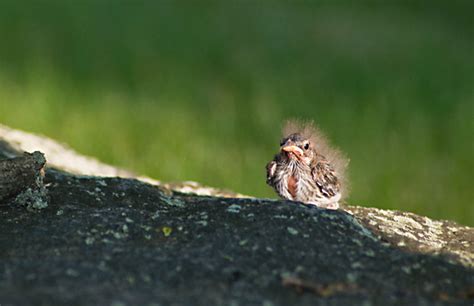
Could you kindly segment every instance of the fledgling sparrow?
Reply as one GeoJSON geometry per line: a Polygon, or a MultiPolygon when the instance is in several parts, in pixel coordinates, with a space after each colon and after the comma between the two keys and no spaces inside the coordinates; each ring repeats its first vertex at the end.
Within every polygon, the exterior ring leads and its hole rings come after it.
{"type": "Polygon", "coordinates": [[[280,143],[280,152],[266,165],[267,175],[267,184],[273,187],[280,197],[285,199],[303,202],[330,209],[338,209],[345,185],[344,178],[344,171],[349,161],[337,150],[330,147],[322,133],[311,123],[302,124],[294,121],[289,121],[283,130],[284,136],[280,143]]]}

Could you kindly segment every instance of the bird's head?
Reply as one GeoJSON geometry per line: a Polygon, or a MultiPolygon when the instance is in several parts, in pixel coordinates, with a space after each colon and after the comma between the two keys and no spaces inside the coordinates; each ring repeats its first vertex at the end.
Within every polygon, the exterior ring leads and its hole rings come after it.
{"type": "Polygon", "coordinates": [[[283,138],[280,143],[280,154],[289,159],[290,160],[295,160],[303,163],[309,165],[314,157],[314,150],[313,145],[310,139],[305,138],[301,133],[293,133],[283,138]]]}

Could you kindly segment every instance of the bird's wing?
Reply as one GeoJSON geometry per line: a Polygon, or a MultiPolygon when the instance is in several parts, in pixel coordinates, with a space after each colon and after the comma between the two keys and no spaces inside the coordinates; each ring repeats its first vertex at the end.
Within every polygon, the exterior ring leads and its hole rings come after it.
{"type": "Polygon", "coordinates": [[[277,163],[275,160],[271,160],[266,166],[267,180],[266,179],[267,184],[272,185],[274,176],[275,176],[275,172],[277,167],[277,163]]]}
{"type": "Polygon", "coordinates": [[[335,171],[327,160],[323,159],[318,161],[311,169],[312,175],[313,178],[321,192],[325,197],[331,198],[338,195],[340,192],[340,183],[335,171]]]}

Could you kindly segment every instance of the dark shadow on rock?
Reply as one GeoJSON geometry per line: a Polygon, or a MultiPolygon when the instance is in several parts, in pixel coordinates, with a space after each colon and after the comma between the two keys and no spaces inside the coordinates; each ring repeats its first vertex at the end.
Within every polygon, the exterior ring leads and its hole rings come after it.
{"type": "Polygon", "coordinates": [[[0,159],[12,158],[13,157],[19,156],[24,152],[20,152],[12,147],[8,142],[1,139],[0,140],[0,159]]]}
{"type": "Polygon", "coordinates": [[[409,252],[385,243],[347,212],[324,210],[293,202],[207,197],[164,192],[158,188],[133,179],[105,178],[82,178],[49,171],[46,178],[51,199],[49,207],[35,214],[14,206],[1,209],[0,238],[0,302],[4,305],[45,304],[108,305],[250,305],[469,305],[473,303],[474,272],[472,268],[452,262],[452,258],[409,252]]]}

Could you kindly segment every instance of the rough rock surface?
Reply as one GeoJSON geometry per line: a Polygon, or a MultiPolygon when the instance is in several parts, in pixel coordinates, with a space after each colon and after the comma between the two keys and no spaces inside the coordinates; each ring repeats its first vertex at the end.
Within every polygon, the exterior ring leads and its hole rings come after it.
{"type": "Polygon", "coordinates": [[[13,158],[0,160],[0,202],[16,196],[23,192],[24,194],[28,189],[31,194],[39,189],[44,189],[43,183],[42,181],[44,173],[43,169],[46,162],[43,154],[37,151],[31,154],[27,153],[21,156],[13,158]]]}
{"type": "MultiPolygon", "coordinates": [[[[446,221],[436,221],[409,213],[351,206],[339,211],[330,211],[298,203],[241,197],[234,199],[233,194],[189,183],[184,186],[146,183],[143,178],[95,177],[93,171],[82,173],[51,163],[54,168],[47,169],[45,180],[49,195],[49,207],[31,212],[15,204],[13,200],[2,201],[0,211],[0,305],[267,305],[472,305],[474,301],[474,229],[446,221]],[[182,191],[209,194],[200,196],[182,191]]],[[[22,146],[3,135],[0,128],[0,156],[9,157],[21,154],[22,146]]],[[[84,168],[103,165],[94,160],[82,157],[84,168]]],[[[104,165],[115,175],[133,176],[128,172],[104,165]]],[[[41,150],[49,162],[48,151],[38,143],[28,151],[41,150]]],[[[39,137],[23,133],[23,137],[39,137]]],[[[61,155],[60,149],[53,154],[61,155]]]]}

